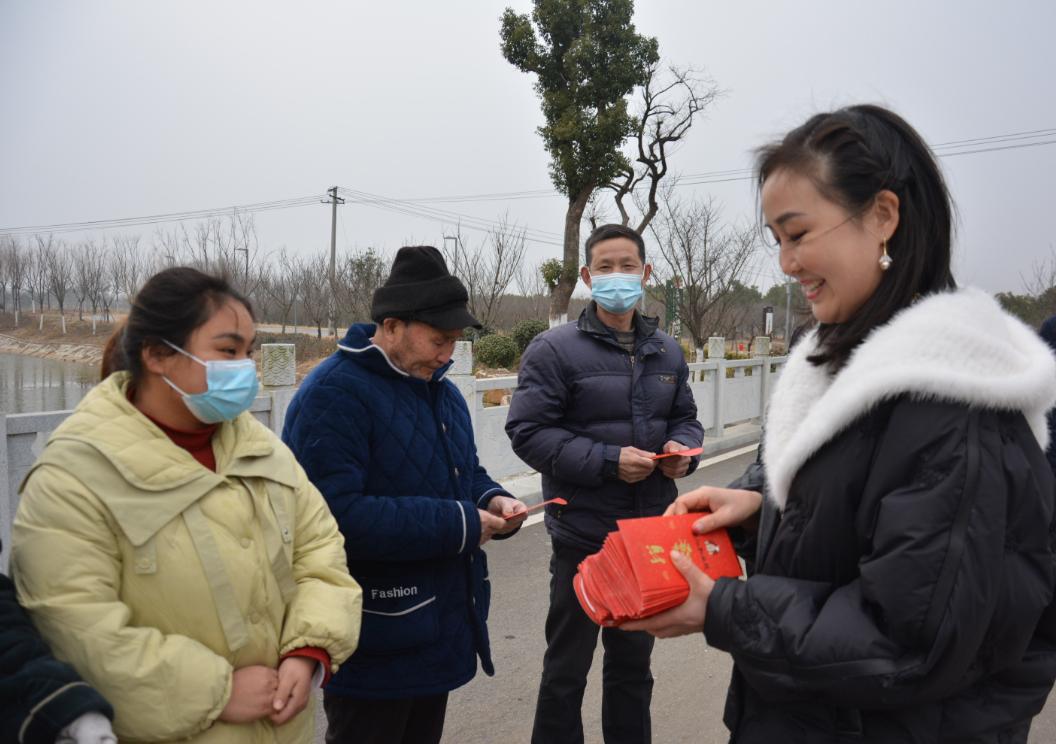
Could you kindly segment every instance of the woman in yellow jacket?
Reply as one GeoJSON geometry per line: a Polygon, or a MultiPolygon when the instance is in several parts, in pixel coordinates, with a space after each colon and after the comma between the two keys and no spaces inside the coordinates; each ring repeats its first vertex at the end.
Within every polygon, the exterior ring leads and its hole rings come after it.
{"type": "Polygon", "coordinates": [[[284,444],[247,412],[257,392],[255,365],[250,356],[256,333],[249,303],[224,281],[189,268],[171,268],[152,277],[139,292],[110,358],[120,370],[106,376],[54,433],[25,482],[13,530],[12,565],[20,600],[57,656],[69,662],[115,706],[114,730],[123,743],[187,740],[200,744],[311,742],[314,721],[310,692],[356,649],[362,593],[347,571],[342,537],[328,508],[284,444]]]}

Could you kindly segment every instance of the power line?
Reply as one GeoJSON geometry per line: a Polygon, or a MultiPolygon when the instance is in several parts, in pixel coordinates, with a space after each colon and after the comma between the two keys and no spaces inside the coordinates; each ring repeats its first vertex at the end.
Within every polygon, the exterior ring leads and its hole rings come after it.
{"type": "Polygon", "coordinates": [[[238,212],[260,212],[299,207],[319,203],[320,194],[290,199],[233,206],[135,217],[53,224],[49,225],[25,226],[0,229],[0,235],[21,235],[46,232],[59,233],[88,230],[109,229],[138,226],[168,222],[224,216],[238,212]]]}
{"type": "Polygon", "coordinates": [[[349,201],[447,224],[454,223],[472,230],[489,233],[499,229],[507,228],[524,233],[526,239],[530,242],[559,247],[563,245],[562,236],[553,232],[525,227],[509,226],[499,221],[476,217],[456,212],[418,205],[407,201],[389,198],[341,186],[341,191],[349,201]]]}
{"type": "MultiPolygon", "coordinates": [[[[555,198],[563,195],[551,189],[541,189],[446,196],[432,196],[398,199],[342,188],[356,202],[420,218],[443,222],[457,222],[472,230],[489,232],[501,226],[501,222],[426,206],[431,203],[460,203],[555,198]]],[[[318,194],[294,198],[215,208],[123,218],[0,228],[0,236],[15,236],[39,233],[58,233],[125,228],[224,216],[234,212],[253,213],[296,208],[317,204],[323,196],[318,194]]],[[[1056,135],[1055,127],[938,143],[930,146],[938,158],[942,158],[1045,146],[1056,144],[1056,139],[1039,139],[1056,135]]],[[[754,168],[741,168],[684,174],[675,184],[679,186],[697,186],[751,180],[755,178],[754,168]]],[[[558,246],[562,244],[564,234],[525,227],[521,228],[530,242],[558,246]]]]}

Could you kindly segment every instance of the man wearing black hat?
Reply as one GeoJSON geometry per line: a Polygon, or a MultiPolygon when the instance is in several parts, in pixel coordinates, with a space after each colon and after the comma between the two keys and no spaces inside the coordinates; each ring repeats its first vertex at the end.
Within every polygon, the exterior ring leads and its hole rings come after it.
{"type": "Polygon", "coordinates": [[[358,649],[326,687],[324,703],[329,723],[327,742],[427,743],[440,741],[449,691],[466,683],[475,675],[478,656],[485,673],[493,675],[486,623],[490,598],[486,557],[480,546],[489,540],[506,538],[519,528],[526,507],[492,480],[478,462],[468,406],[456,386],[445,380],[455,343],[465,327],[480,325],[467,309],[468,295],[462,283],[450,274],[440,252],[430,245],[400,248],[386,283],[373,294],[372,324],[353,324],[334,354],[308,375],[289,407],[282,437],[327,500],[343,534],[350,571],[363,588],[363,617],[358,649]]]}

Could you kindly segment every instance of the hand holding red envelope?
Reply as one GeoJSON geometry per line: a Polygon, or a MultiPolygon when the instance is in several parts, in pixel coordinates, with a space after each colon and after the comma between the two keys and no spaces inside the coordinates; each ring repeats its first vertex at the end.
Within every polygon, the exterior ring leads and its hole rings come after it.
{"type": "Polygon", "coordinates": [[[567,500],[559,497],[553,498],[527,508],[527,510],[523,511],[504,517],[504,519],[508,520],[525,515],[531,512],[544,507],[549,504],[563,505],[567,505],[567,500]]]}
{"type": "Polygon", "coordinates": [[[670,554],[675,549],[691,558],[695,565],[712,578],[741,576],[741,566],[725,529],[699,535],[693,533],[692,526],[700,517],[700,512],[678,515],[617,520],[618,529],[607,536],[601,551],[586,558],[579,566],[573,585],[577,598],[587,615],[596,623],[603,626],[617,626],[625,622],[651,616],[683,603],[689,594],[688,583],[671,561],[670,554]]]}
{"type": "Polygon", "coordinates": [[[691,457],[699,455],[703,453],[703,447],[697,447],[699,448],[688,449],[680,451],[654,454],[651,459],[657,460],[665,458],[678,456],[683,457],[691,457]]]}

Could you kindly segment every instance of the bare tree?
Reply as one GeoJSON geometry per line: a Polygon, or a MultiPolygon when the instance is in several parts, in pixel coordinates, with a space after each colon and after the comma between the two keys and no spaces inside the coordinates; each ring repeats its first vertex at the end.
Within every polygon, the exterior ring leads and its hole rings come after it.
{"type": "Polygon", "coordinates": [[[467,248],[459,226],[454,236],[446,236],[443,243],[444,251],[451,273],[458,277],[466,287],[469,297],[469,310],[485,327],[489,327],[501,305],[503,296],[513,282],[523,264],[526,247],[524,230],[510,224],[505,215],[482,244],[475,251],[467,248]]]}
{"type": "Polygon", "coordinates": [[[661,260],[654,262],[654,277],[661,284],[670,279],[679,287],[677,309],[684,327],[691,335],[696,346],[702,346],[713,329],[729,321],[725,317],[734,309],[737,287],[742,286],[749,263],[757,248],[757,231],[752,227],[721,226],[718,211],[711,200],[695,201],[685,204],[676,200],[668,189],[657,219],[650,226],[661,260]]]}
{"type": "Polygon", "coordinates": [[[121,296],[120,279],[122,272],[120,266],[122,258],[115,244],[113,248],[105,254],[103,278],[99,285],[99,301],[103,310],[104,318],[108,322],[113,320],[112,310],[121,296]]]}
{"type": "Polygon", "coordinates": [[[31,293],[31,306],[35,294],[38,309],[39,329],[43,331],[44,317],[44,303],[48,293],[50,258],[50,254],[54,249],[54,238],[50,235],[45,239],[39,235],[35,237],[37,244],[36,249],[32,255],[29,270],[29,274],[31,293]]]}
{"type": "Polygon", "coordinates": [[[308,320],[317,327],[317,338],[322,338],[322,324],[329,319],[331,294],[329,290],[329,256],[325,253],[320,253],[312,257],[298,261],[297,272],[297,285],[299,298],[308,320]]]}
{"type": "Polygon", "coordinates": [[[1040,297],[1048,290],[1056,286],[1056,248],[1050,245],[1048,256],[1044,259],[1032,261],[1030,272],[1025,277],[1022,273],[1020,277],[1025,291],[1029,296],[1036,298],[1040,297]]]}
{"type": "Polygon", "coordinates": [[[686,137],[699,115],[722,93],[713,81],[695,69],[670,66],[664,74],[656,62],[648,68],[645,82],[639,90],[639,104],[634,121],[634,131],[629,139],[633,152],[628,154],[626,167],[621,174],[605,186],[614,192],[614,201],[623,225],[630,225],[632,219],[624,199],[630,194],[642,215],[634,229],[642,235],[660,209],[660,185],[669,172],[668,160],[673,148],[686,137]],[[639,187],[645,187],[646,195],[638,197],[639,187]]]}
{"type": "Polygon", "coordinates": [[[26,255],[17,239],[12,237],[8,241],[5,251],[7,258],[8,281],[11,291],[15,326],[19,325],[21,306],[21,295],[27,281],[27,272],[26,255]]]}
{"type": "Polygon", "coordinates": [[[114,271],[112,283],[116,289],[116,293],[123,294],[128,307],[131,308],[133,299],[150,271],[150,261],[144,250],[140,248],[141,236],[136,234],[114,236],[114,248],[113,259],[109,264],[114,271]]]}
{"type": "Polygon", "coordinates": [[[168,267],[175,266],[180,260],[182,254],[181,245],[181,240],[183,233],[178,227],[171,230],[164,230],[160,227],[155,229],[152,241],[153,250],[161,267],[168,267]]]}
{"type": "Polygon", "coordinates": [[[287,330],[287,323],[297,298],[298,263],[288,255],[285,248],[280,249],[278,258],[264,277],[261,291],[269,300],[281,321],[283,335],[287,330]]]}
{"type": "Polygon", "coordinates": [[[526,248],[525,230],[509,223],[508,217],[504,216],[499,222],[498,226],[490,231],[484,250],[484,255],[478,263],[482,280],[479,284],[475,315],[485,327],[491,327],[500,310],[506,293],[523,265],[526,248]]]}
{"type": "Polygon", "coordinates": [[[523,295],[528,301],[526,306],[528,318],[537,319],[546,319],[549,304],[548,295],[548,287],[543,274],[542,263],[533,265],[523,264],[518,271],[516,279],[519,294],[523,295]]]}
{"type": "Polygon", "coordinates": [[[90,251],[93,243],[89,240],[79,242],[72,253],[73,273],[72,291],[77,301],[78,311],[78,320],[83,322],[83,310],[90,293],[90,272],[89,268],[90,262],[90,251]]]}
{"type": "Polygon", "coordinates": [[[68,246],[60,240],[47,255],[48,266],[47,270],[48,284],[48,290],[51,296],[55,298],[59,311],[62,334],[66,335],[66,320],[64,312],[66,298],[69,291],[74,282],[74,271],[73,260],[68,246]]]}
{"type": "MultiPolygon", "coordinates": [[[[104,306],[104,296],[108,295],[111,282],[111,275],[108,270],[109,258],[108,249],[104,240],[98,247],[92,240],[85,244],[83,271],[86,295],[91,307],[92,327],[92,335],[96,334],[99,308],[104,306]]],[[[106,304],[107,318],[109,320],[109,304],[106,304]]],[[[82,281],[79,274],[78,283],[82,281]]]]}

